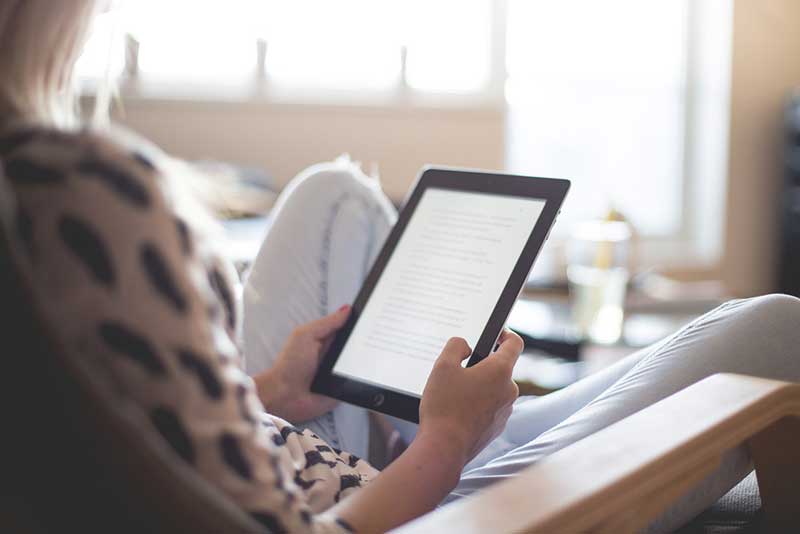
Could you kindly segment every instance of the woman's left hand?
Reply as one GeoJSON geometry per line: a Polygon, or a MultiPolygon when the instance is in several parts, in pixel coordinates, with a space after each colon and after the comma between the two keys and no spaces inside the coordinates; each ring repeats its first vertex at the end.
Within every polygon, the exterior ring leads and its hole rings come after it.
{"type": "Polygon", "coordinates": [[[342,306],[339,310],[322,318],[298,327],[292,332],[272,368],[254,377],[259,395],[267,411],[292,423],[298,423],[312,419],[332,410],[338,403],[335,399],[311,393],[310,386],[319,365],[322,356],[332,340],[335,332],[345,324],[350,312],[350,306],[342,306]]]}

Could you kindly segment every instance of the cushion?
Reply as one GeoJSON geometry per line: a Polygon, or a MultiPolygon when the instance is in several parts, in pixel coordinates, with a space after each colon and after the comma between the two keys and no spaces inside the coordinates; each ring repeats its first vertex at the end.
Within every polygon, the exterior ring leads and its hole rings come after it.
{"type": "Polygon", "coordinates": [[[748,534],[760,532],[763,518],[763,514],[755,470],[706,511],[701,514],[690,523],[678,531],[681,534],[748,534]]]}

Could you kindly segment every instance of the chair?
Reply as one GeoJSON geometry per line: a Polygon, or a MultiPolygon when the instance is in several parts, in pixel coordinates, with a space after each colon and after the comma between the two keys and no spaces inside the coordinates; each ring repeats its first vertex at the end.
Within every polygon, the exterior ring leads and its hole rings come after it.
{"type": "MultiPolygon", "coordinates": [[[[455,502],[396,531],[405,533],[442,531],[445,526],[459,533],[500,532],[634,532],[644,527],[671,503],[707,475],[718,465],[723,453],[746,441],[754,460],[767,531],[791,533],[800,529],[796,508],[800,501],[797,490],[800,486],[800,385],[736,375],[719,374],[708,378],[550,456],[512,479],[484,490],[478,497],[455,502]],[[531,502],[530,495],[536,495],[535,506],[531,502]]],[[[749,529],[755,525],[732,525],[749,529]]]]}
{"type": "MultiPolygon", "coordinates": [[[[0,531],[36,534],[47,532],[133,532],[257,533],[265,530],[231,501],[185,466],[149,427],[144,415],[122,395],[102,366],[85,355],[70,354],[43,325],[30,300],[30,279],[11,260],[8,237],[0,234],[0,322],[3,326],[5,370],[1,375],[0,407],[5,427],[0,447],[0,531]]],[[[778,533],[800,528],[792,507],[800,501],[800,385],[733,375],[718,375],[705,380],[555,454],[512,479],[496,485],[471,498],[451,504],[397,529],[400,533],[459,532],[629,532],[643,526],[715,466],[723,452],[745,441],[753,453],[763,507],[766,524],[778,533]]],[[[736,488],[752,501],[745,484],[736,488]]],[[[725,507],[724,499],[737,499],[735,491],[717,504],[725,507]]],[[[738,527],[753,528],[750,519],[738,527]]]]}

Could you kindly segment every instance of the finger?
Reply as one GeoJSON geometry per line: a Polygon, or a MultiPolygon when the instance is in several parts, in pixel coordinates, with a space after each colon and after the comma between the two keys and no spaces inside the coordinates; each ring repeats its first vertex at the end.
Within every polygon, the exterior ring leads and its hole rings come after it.
{"type": "Polygon", "coordinates": [[[304,328],[315,340],[323,340],[329,336],[344,325],[350,313],[351,309],[350,305],[346,305],[341,307],[335,312],[307,324],[304,328]]]}
{"type": "Polygon", "coordinates": [[[497,343],[498,346],[506,340],[512,332],[511,330],[507,328],[503,328],[498,338],[497,343]]]}
{"type": "Polygon", "coordinates": [[[471,355],[472,351],[465,339],[458,337],[453,337],[448,340],[439,357],[439,361],[460,365],[462,361],[471,355]]]}
{"type": "Polygon", "coordinates": [[[505,328],[499,339],[500,342],[497,351],[489,358],[494,358],[503,362],[511,369],[515,365],[518,358],[524,347],[522,339],[515,333],[505,328]]]}

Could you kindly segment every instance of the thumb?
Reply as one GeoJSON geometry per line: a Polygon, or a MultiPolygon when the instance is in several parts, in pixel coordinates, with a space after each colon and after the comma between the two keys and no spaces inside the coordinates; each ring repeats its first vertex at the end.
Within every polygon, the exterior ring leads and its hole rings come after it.
{"type": "Polygon", "coordinates": [[[350,314],[351,306],[345,305],[334,312],[317,320],[311,322],[306,325],[307,330],[314,339],[323,340],[343,326],[350,314]]]}
{"type": "Polygon", "coordinates": [[[504,329],[499,339],[499,347],[491,357],[497,360],[503,360],[512,369],[524,348],[524,343],[520,336],[508,329],[504,329]]]}
{"type": "Polygon", "coordinates": [[[472,351],[465,339],[458,337],[453,337],[448,340],[439,357],[439,360],[451,364],[460,365],[462,361],[471,355],[472,351]]]}

